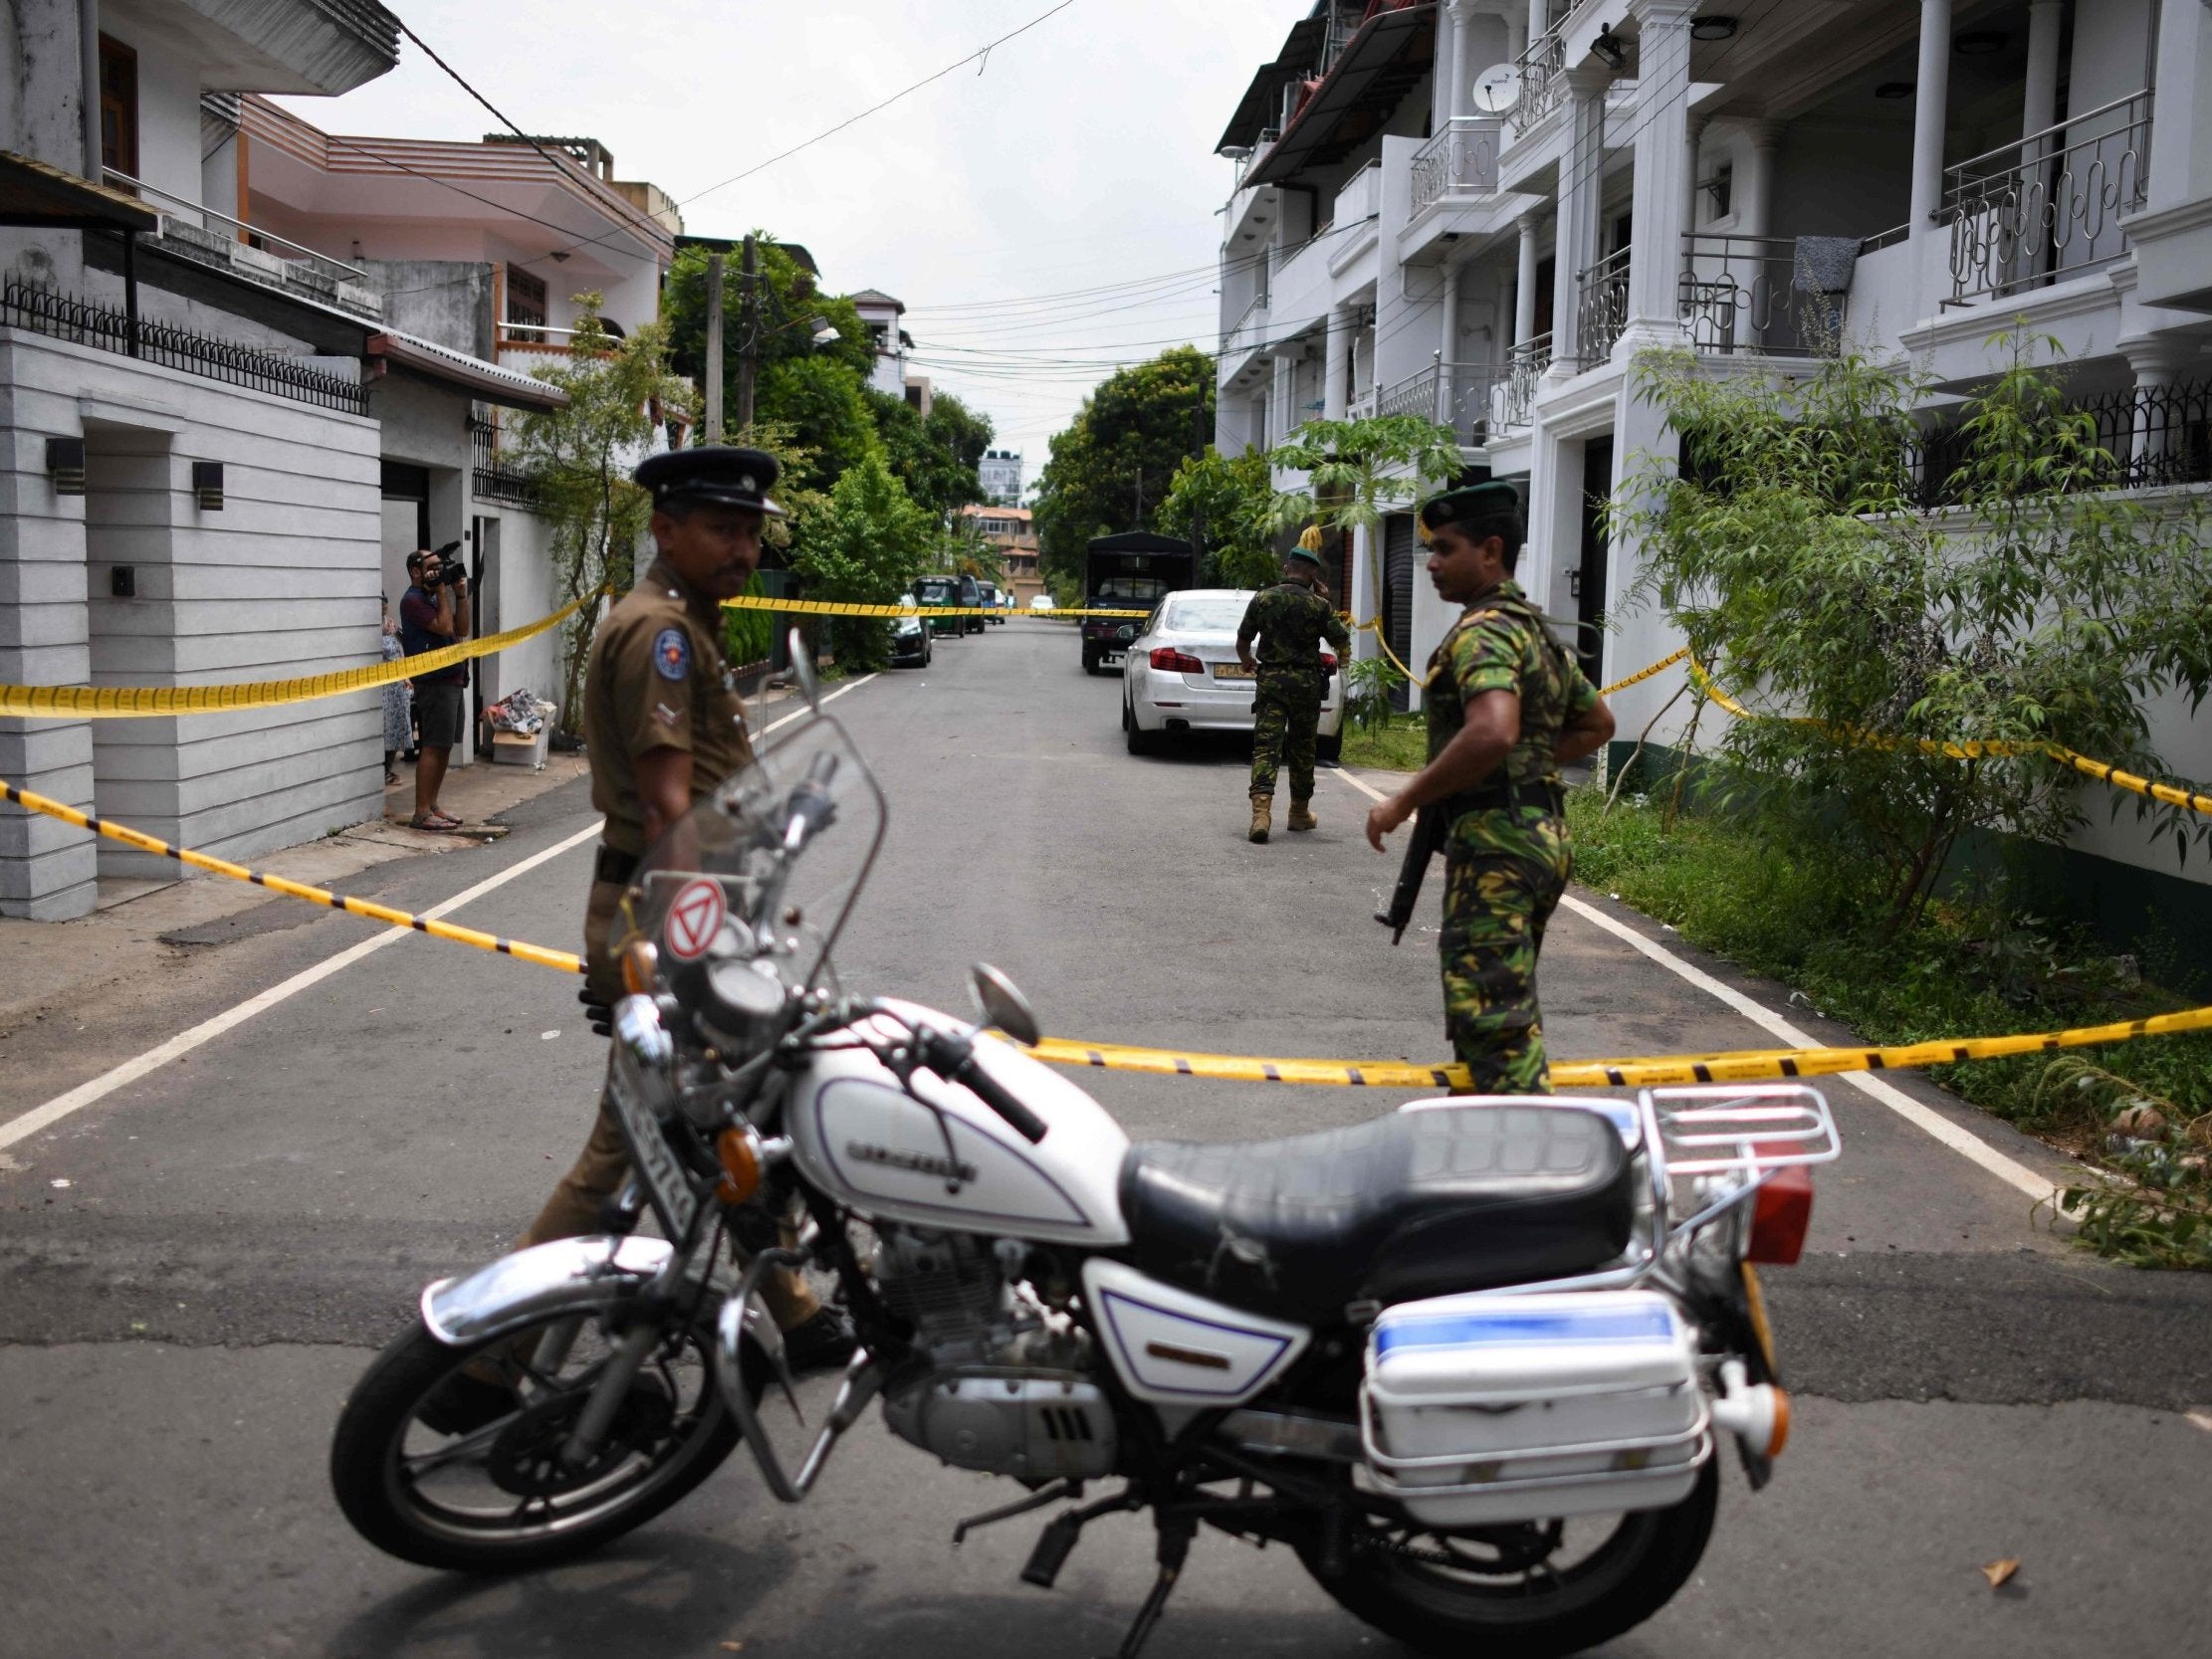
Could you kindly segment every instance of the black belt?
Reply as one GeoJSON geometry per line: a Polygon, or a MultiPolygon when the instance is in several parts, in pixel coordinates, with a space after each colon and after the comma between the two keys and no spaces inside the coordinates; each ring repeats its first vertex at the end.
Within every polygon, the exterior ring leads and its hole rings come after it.
{"type": "Polygon", "coordinates": [[[1554,815],[1564,815],[1564,791],[1561,785],[1546,780],[1518,783],[1496,782],[1446,797],[1439,804],[1448,823],[1469,812],[1515,809],[1528,806],[1539,806],[1554,815]]]}
{"type": "Polygon", "coordinates": [[[602,844],[597,850],[594,872],[595,882],[625,884],[631,880],[641,860],[639,855],[619,850],[602,844]]]}

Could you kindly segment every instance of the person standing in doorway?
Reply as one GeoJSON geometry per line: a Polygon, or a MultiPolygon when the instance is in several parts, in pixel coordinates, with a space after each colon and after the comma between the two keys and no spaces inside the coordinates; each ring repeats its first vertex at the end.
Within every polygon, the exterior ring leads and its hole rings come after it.
{"type": "MultiPolygon", "coordinates": [[[[444,832],[460,830],[462,820],[441,810],[438,800],[452,748],[461,739],[469,672],[466,663],[458,663],[412,678],[418,732],[415,808],[410,823],[414,828],[444,832]]],[[[441,650],[467,640],[472,630],[471,600],[464,566],[452,555],[458,544],[437,550],[418,549],[406,559],[411,581],[400,606],[400,639],[409,658],[441,650]]]]}
{"type": "Polygon", "coordinates": [[[1255,844],[1268,841],[1278,767],[1288,765],[1291,801],[1287,827],[1292,831],[1311,830],[1317,823],[1309,808],[1313,791],[1317,726],[1329,680],[1321,650],[1323,641],[1333,645],[1340,659],[1349,655],[1349,632],[1320,592],[1320,555],[1303,540],[1285,557],[1281,582],[1254,595],[1239,625],[1236,641],[1239,664],[1255,677],[1253,755],[1249,784],[1251,811],[1248,839],[1255,844]]]}

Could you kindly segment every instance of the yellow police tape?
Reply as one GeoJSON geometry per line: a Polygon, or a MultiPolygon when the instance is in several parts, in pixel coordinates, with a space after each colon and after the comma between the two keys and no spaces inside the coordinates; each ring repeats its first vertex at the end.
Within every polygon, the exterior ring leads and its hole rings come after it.
{"type": "Polygon", "coordinates": [[[913,602],[885,604],[795,599],[749,595],[722,600],[725,608],[774,611],[783,613],[854,617],[943,617],[952,616],[1020,617],[1054,619],[1089,617],[1141,618],[1151,615],[1149,610],[1058,608],[1039,610],[976,606],[970,607],[921,605],[913,602]]]}
{"type": "MultiPolygon", "coordinates": [[[[1600,688],[1600,696],[1609,696],[1640,683],[1686,659],[1689,654],[1686,646],[1637,672],[1600,688]]],[[[1410,682],[1426,689],[1431,677],[1416,674],[1392,652],[1379,617],[1356,626],[1355,632],[1372,632],[1382,652],[1410,682]]]]}
{"type": "Polygon", "coordinates": [[[91,816],[35,792],[0,779],[0,799],[120,841],[134,848],[274,892],[368,919],[565,971],[582,972],[582,963],[576,955],[448,924],[358,899],[343,896],[187,849],[176,848],[146,833],[91,816]]]}
{"type": "MultiPolygon", "coordinates": [[[[1868,1048],[1815,1048],[1555,1062],[1549,1070],[1554,1086],[1568,1088],[1640,1087],[1692,1082],[1740,1082],[1957,1063],[2212,1029],[2212,1005],[2162,1015],[2059,1031],[1868,1048]]],[[[1472,1081],[1464,1065],[1282,1058],[1205,1054],[1048,1038],[1027,1051],[1042,1061],[1065,1066],[1233,1081],[1385,1088],[1465,1088],[1472,1081]]],[[[580,956],[417,916],[292,881],[163,842],[142,832],[97,818],[0,779],[0,798],[122,842],[132,847],[289,897],[571,973],[584,971],[580,956]]]]}
{"type": "MultiPolygon", "coordinates": [[[[1959,760],[2041,754],[2106,784],[2143,795],[2203,815],[2212,815],[2212,794],[2158,782],[2094,759],[2055,742],[2021,742],[1972,740],[1953,742],[1922,738],[1911,740],[1918,751],[1959,760]]],[[[1690,678],[1704,695],[1732,716],[1743,719],[1775,719],[1823,729],[1871,746],[1895,747],[1902,740],[1882,734],[1855,732],[1809,717],[1773,716],[1750,710],[1719,687],[1702,666],[1693,661],[1689,665],[1690,678]]]]}
{"type": "Polygon", "coordinates": [[[0,717],[59,719],[111,719],[220,713],[312,701],[387,685],[496,653],[559,625],[600,594],[585,595],[546,617],[520,627],[430,652],[356,669],[285,680],[190,687],[37,687],[0,685],[0,717]]]}

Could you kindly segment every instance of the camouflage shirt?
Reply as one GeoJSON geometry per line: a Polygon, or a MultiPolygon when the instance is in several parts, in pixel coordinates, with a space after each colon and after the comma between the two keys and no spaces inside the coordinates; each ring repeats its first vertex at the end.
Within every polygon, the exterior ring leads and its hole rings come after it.
{"type": "Polygon", "coordinates": [[[1563,726],[1596,705],[1598,694],[1573,656],[1558,648],[1532,605],[1514,582],[1506,580],[1474,602],[1445,634],[1431,659],[1426,699],[1429,758],[1433,761],[1462,728],[1467,703],[1489,691],[1515,691],[1520,697],[1520,735],[1491,779],[1518,785],[1555,778],[1553,755],[1563,726]]]}
{"type": "Polygon", "coordinates": [[[1326,600],[1304,586],[1285,581],[1256,593],[1249,603],[1237,631],[1238,642],[1249,641],[1256,633],[1259,642],[1253,653],[1263,674],[1308,674],[1321,679],[1320,646],[1326,639],[1341,658],[1349,654],[1349,636],[1344,624],[1326,600]]]}

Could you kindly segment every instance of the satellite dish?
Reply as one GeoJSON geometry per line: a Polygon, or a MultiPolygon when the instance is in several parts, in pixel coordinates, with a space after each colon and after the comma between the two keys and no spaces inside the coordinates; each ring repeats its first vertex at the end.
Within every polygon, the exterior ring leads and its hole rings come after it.
{"type": "Polygon", "coordinates": [[[1520,99],[1521,74],[1517,64],[1501,63],[1486,71],[1476,82],[1472,92],[1472,101],[1476,108],[1486,114],[1504,114],[1516,106],[1520,99]]]}

